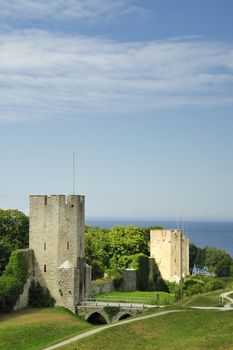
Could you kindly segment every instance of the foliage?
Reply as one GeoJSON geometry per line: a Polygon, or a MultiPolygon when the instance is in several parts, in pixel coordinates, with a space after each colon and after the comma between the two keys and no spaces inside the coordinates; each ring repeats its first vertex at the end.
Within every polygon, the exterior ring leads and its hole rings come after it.
{"type": "Polygon", "coordinates": [[[127,259],[127,264],[123,263],[122,262],[121,257],[125,257],[130,256],[141,253],[149,256],[149,249],[148,244],[145,238],[145,234],[143,228],[129,226],[125,227],[121,226],[114,226],[109,233],[109,237],[110,251],[109,250],[111,264],[111,268],[129,268],[130,259],[127,259]]]}
{"type": "Polygon", "coordinates": [[[148,286],[149,272],[149,260],[148,256],[142,253],[141,253],[133,256],[132,259],[131,268],[136,269],[137,279],[137,289],[140,291],[147,290],[148,286]]]}
{"type": "Polygon", "coordinates": [[[113,284],[116,289],[120,287],[120,286],[123,281],[123,275],[121,270],[117,269],[113,270],[110,269],[106,271],[106,274],[112,278],[113,284]]]}
{"type": "Polygon", "coordinates": [[[28,274],[28,259],[26,251],[17,250],[12,253],[8,264],[3,274],[0,278],[0,311],[5,312],[12,310],[16,303],[20,295],[23,291],[24,286],[26,282],[28,274]]]}
{"type": "Polygon", "coordinates": [[[101,229],[96,227],[92,227],[86,226],[85,229],[85,254],[87,263],[92,267],[93,274],[93,278],[96,279],[103,277],[105,269],[109,268],[109,249],[110,251],[109,242],[109,236],[108,238],[109,229],[101,229]]]}
{"type": "Polygon", "coordinates": [[[103,309],[104,311],[108,316],[110,320],[111,322],[112,320],[112,318],[117,315],[120,310],[120,307],[114,306],[105,306],[103,309]]]}
{"type": "Polygon", "coordinates": [[[204,268],[208,268],[208,271],[211,272],[215,273],[217,276],[222,277],[230,276],[233,262],[233,260],[229,254],[223,250],[219,249],[215,247],[208,247],[208,246],[204,248],[198,248],[194,262],[193,262],[197,268],[203,269],[204,268]]]}
{"type": "Polygon", "coordinates": [[[85,251],[87,263],[93,268],[93,275],[94,279],[101,278],[108,268],[114,270],[129,267],[132,261],[132,256],[139,253],[143,253],[149,256],[148,233],[148,228],[116,226],[111,229],[103,229],[96,227],[85,226],[85,251]]]}
{"type": "Polygon", "coordinates": [[[29,289],[29,306],[34,307],[50,307],[54,306],[55,300],[51,295],[48,289],[41,286],[39,282],[36,282],[35,284],[34,280],[33,280],[29,289]]]}
{"type": "Polygon", "coordinates": [[[29,218],[25,214],[20,211],[11,209],[6,210],[0,209],[0,269],[0,274],[3,272],[9,260],[10,255],[14,250],[19,249],[26,248],[28,247],[29,225],[29,218]]]}
{"type": "Polygon", "coordinates": [[[191,243],[189,246],[189,271],[191,276],[193,271],[194,268],[197,255],[198,251],[199,248],[195,245],[191,243]]]}

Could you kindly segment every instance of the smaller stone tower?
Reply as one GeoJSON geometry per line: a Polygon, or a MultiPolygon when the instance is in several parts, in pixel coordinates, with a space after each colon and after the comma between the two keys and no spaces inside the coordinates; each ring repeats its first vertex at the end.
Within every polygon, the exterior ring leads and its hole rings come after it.
{"type": "Polygon", "coordinates": [[[183,235],[181,230],[150,230],[150,254],[151,258],[154,258],[157,265],[162,276],[164,280],[180,282],[181,278],[189,274],[189,239],[183,235]]]}
{"type": "Polygon", "coordinates": [[[35,280],[49,289],[56,301],[56,305],[64,306],[73,311],[78,303],[89,296],[90,291],[91,269],[85,262],[84,244],[84,228],[85,196],[73,195],[67,197],[63,195],[54,195],[50,196],[38,195],[34,195],[30,197],[30,217],[29,246],[34,252],[34,268],[35,280]]]}

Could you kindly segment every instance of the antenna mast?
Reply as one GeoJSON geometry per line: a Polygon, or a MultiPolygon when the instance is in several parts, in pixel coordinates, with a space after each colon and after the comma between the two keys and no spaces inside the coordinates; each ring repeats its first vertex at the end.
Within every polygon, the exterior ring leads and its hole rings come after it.
{"type": "Polygon", "coordinates": [[[75,195],[75,152],[73,152],[73,195],[75,195]]]}

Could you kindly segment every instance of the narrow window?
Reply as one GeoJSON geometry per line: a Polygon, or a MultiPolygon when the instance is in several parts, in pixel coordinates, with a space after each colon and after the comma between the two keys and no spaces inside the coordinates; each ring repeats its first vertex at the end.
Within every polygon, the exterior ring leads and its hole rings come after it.
{"type": "Polygon", "coordinates": [[[46,272],[47,268],[46,264],[45,266],[44,264],[44,274],[46,272]]]}
{"type": "Polygon", "coordinates": [[[69,250],[70,244],[69,246],[69,241],[67,241],[67,250],[69,250]]]}
{"type": "Polygon", "coordinates": [[[48,221],[44,220],[44,228],[48,227],[47,226],[47,222],[48,221]]]}
{"type": "Polygon", "coordinates": [[[44,250],[46,250],[46,242],[44,242],[44,250]]]}
{"type": "Polygon", "coordinates": [[[47,196],[45,196],[44,200],[44,204],[47,205],[47,196]]]}

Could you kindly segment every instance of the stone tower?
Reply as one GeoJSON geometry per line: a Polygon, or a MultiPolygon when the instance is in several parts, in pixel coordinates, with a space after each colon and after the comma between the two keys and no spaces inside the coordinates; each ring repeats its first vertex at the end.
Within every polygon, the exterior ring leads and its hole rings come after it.
{"type": "Polygon", "coordinates": [[[47,287],[56,301],[56,305],[64,306],[73,311],[78,303],[89,296],[90,291],[91,269],[85,262],[84,241],[85,196],[73,195],[67,197],[63,195],[54,195],[50,196],[38,195],[32,195],[30,198],[30,220],[29,243],[30,248],[34,250],[34,270],[35,280],[42,285],[47,287]]]}
{"type": "Polygon", "coordinates": [[[179,282],[181,278],[189,274],[189,239],[183,235],[181,230],[150,230],[150,254],[151,258],[154,258],[157,265],[162,276],[166,280],[179,282]]]}

